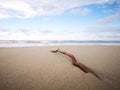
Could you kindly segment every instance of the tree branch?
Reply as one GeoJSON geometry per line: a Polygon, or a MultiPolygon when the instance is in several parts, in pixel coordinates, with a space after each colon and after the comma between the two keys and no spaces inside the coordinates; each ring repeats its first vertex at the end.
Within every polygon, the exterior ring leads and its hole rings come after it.
{"type": "Polygon", "coordinates": [[[71,58],[72,62],[73,65],[79,68],[84,72],[86,73],[90,73],[97,77],[99,79],[101,79],[98,75],[89,68],[83,64],[77,61],[73,54],[66,52],[62,51],[58,48],[57,50],[53,50],[50,52],[57,53],[58,52],[68,56],[71,58]]]}

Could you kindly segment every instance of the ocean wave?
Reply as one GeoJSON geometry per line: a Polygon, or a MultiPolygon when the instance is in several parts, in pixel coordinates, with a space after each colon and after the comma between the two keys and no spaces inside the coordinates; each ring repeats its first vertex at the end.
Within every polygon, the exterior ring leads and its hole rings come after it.
{"type": "Polygon", "coordinates": [[[120,45],[120,41],[82,41],[68,40],[1,40],[0,43],[0,47],[14,47],[29,46],[39,46],[54,45],[120,45]]]}

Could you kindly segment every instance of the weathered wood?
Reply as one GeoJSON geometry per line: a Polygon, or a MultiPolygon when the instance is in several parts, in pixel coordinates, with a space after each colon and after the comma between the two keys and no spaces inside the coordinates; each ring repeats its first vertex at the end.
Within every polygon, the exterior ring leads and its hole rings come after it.
{"type": "Polygon", "coordinates": [[[94,72],[89,68],[83,64],[77,61],[73,54],[66,52],[62,51],[59,49],[55,50],[53,50],[50,52],[57,53],[58,52],[68,56],[71,58],[72,62],[73,65],[79,68],[84,72],[86,73],[90,73],[97,77],[99,79],[101,79],[101,77],[100,77],[94,72]]]}

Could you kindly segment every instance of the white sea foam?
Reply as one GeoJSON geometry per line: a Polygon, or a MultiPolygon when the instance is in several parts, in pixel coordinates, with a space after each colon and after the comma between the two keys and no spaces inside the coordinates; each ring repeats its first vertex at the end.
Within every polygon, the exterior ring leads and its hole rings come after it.
{"type": "Polygon", "coordinates": [[[17,47],[32,46],[40,46],[55,45],[120,45],[120,41],[77,41],[69,40],[65,41],[61,40],[63,41],[53,40],[43,40],[37,41],[39,40],[35,41],[37,40],[1,40],[0,43],[0,47],[17,47]]]}

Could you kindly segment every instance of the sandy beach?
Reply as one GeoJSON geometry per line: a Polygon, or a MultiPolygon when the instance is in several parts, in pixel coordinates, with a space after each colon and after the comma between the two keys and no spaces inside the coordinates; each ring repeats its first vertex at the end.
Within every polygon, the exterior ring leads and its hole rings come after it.
{"type": "Polygon", "coordinates": [[[10,48],[4,47],[0,48],[0,90],[120,90],[120,46],[114,46],[110,45],[110,46],[105,45],[98,46],[100,45],[81,45],[73,46],[67,45],[69,46],[50,46],[30,47],[8,47],[10,48]],[[102,79],[103,80],[100,80],[93,75],[89,73],[85,73],[78,68],[73,66],[70,58],[66,56],[59,53],[51,53],[50,50],[54,50],[56,49],[59,48],[64,51],[71,53],[75,56],[78,61],[84,64],[90,68],[99,75],[102,79]]]}

